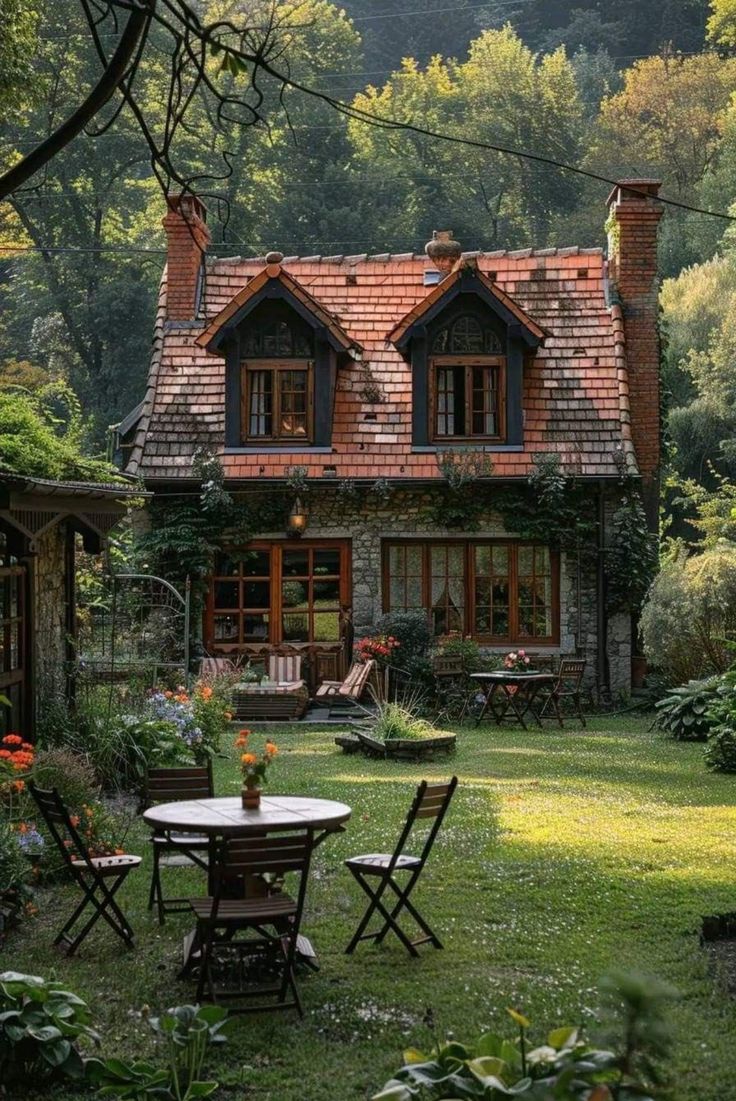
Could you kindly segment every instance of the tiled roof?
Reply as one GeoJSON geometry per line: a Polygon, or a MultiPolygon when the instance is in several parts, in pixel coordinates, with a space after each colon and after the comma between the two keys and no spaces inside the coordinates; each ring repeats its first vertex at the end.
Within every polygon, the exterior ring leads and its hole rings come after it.
{"type": "MultiPolygon", "coordinates": [[[[571,248],[464,254],[477,262],[477,267],[545,333],[544,344],[525,367],[523,391],[524,451],[489,449],[496,477],[524,476],[530,471],[534,454],[559,452],[571,474],[595,477],[616,475],[622,458],[635,470],[629,423],[628,381],[620,311],[605,302],[605,261],[601,250],[571,248]]],[[[426,257],[411,254],[286,258],[280,264],[363,350],[364,364],[353,362],[339,370],[335,403],[332,454],[298,451],[222,455],[228,478],[284,477],[288,466],[306,466],[310,477],[439,478],[435,455],[411,450],[411,368],[388,339],[388,334],[432,292],[422,281],[429,264],[426,257]],[[383,396],[381,404],[368,404],[362,399],[366,363],[383,396]]],[[[202,444],[222,453],[224,434],[224,359],[208,354],[196,339],[264,267],[266,258],[233,258],[208,262],[203,318],[197,323],[162,322],[165,288],[161,297],[148,390],[128,469],[155,480],[190,476],[193,452],[202,444]]]]}

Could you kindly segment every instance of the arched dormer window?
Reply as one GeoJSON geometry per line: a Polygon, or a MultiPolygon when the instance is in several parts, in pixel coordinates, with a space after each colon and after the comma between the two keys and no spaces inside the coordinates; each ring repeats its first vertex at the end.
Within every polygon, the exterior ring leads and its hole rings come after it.
{"type": "Polygon", "coordinates": [[[429,439],[436,442],[491,440],[504,441],[506,434],[505,401],[506,377],[506,360],[501,339],[488,318],[474,313],[462,312],[432,334],[430,346],[429,439]]]}
{"type": "Polygon", "coordinates": [[[462,314],[453,322],[445,326],[435,335],[432,346],[432,354],[484,354],[502,355],[503,349],[499,336],[492,328],[483,325],[477,317],[471,314],[462,314]]]}
{"type": "Polygon", "coordinates": [[[245,443],[310,443],[313,437],[314,339],[313,330],[282,301],[266,302],[248,318],[241,335],[241,394],[243,398],[241,428],[242,438],[245,443]]]}

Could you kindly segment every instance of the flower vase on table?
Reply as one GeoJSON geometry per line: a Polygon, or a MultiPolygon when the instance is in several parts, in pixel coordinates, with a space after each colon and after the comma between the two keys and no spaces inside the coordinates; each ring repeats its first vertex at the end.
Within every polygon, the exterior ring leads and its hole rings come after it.
{"type": "Polygon", "coordinates": [[[241,752],[240,761],[243,784],[241,795],[242,805],[245,810],[255,810],[260,806],[261,794],[261,787],[266,781],[267,770],[277,753],[277,747],[270,739],[266,741],[263,751],[259,754],[249,750],[248,745],[251,731],[244,729],[239,732],[235,742],[235,747],[241,752]]]}

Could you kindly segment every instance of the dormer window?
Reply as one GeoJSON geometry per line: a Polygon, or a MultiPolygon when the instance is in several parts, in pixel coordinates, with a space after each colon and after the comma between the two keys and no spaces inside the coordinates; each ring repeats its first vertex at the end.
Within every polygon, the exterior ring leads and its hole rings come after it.
{"type": "Polygon", "coordinates": [[[464,313],[437,331],[431,342],[430,375],[430,439],[437,442],[471,440],[503,440],[505,436],[505,385],[506,363],[500,338],[490,325],[485,324],[475,315],[464,313]]]}
{"type": "Polygon", "coordinates": [[[313,438],[314,337],[312,329],[282,302],[271,302],[261,307],[244,327],[241,339],[241,435],[244,443],[310,443],[313,438]]]}

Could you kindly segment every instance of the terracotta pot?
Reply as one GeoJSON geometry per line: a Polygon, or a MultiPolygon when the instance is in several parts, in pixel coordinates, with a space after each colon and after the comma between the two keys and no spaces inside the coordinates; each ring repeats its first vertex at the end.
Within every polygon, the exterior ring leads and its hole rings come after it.
{"type": "Polygon", "coordinates": [[[250,810],[258,809],[260,805],[261,795],[261,789],[256,786],[246,786],[242,788],[241,796],[243,809],[250,810]]]}

